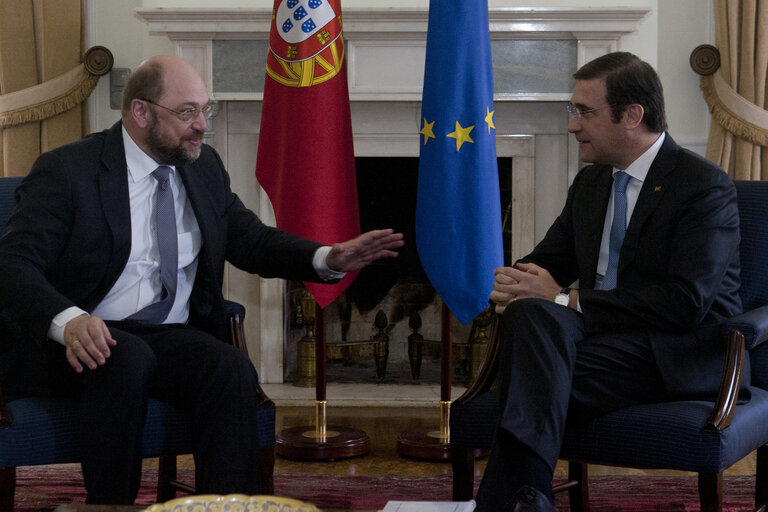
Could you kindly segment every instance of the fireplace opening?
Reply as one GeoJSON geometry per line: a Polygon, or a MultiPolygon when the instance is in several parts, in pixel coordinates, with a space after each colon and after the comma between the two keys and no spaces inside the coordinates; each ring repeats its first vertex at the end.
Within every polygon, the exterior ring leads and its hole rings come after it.
{"type": "MultiPolygon", "coordinates": [[[[397,258],[376,262],[362,270],[356,279],[342,295],[325,309],[327,359],[326,370],[328,382],[438,383],[440,379],[440,352],[442,302],[429,281],[421,265],[416,247],[415,216],[419,160],[415,157],[356,157],[356,168],[358,196],[362,232],[389,227],[404,234],[405,244],[397,258]]],[[[301,297],[307,293],[301,282],[288,282],[286,304],[287,317],[284,380],[302,385],[312,385],[306,374],[314,372],[308,366],[307,353],[301,349],[302,339],[306,339],[307,331],[301,297]]],[[[452,318],[453,356],[453,382],[466,383],[473,373],[471,340],[484,333],[476,321],[463,326],[452,318]]],[[[512,158],[498,158],[500,197],[503,218],[508,216],[511,195],[512,158]]],[[[504,236],[505,264],[509,264],[511,235],[506,221],[504,236]]]]}

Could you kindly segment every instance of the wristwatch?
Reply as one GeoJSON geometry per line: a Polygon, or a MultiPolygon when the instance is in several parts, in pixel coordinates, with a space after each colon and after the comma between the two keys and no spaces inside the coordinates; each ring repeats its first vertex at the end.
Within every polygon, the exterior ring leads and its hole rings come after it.
{"type": "Polygon", "coordinates": [[[554,299],[554,302],[560,305],[568,307],[570,300],[570,289],[571,288],[567,287],[562,289],[554,299]]]}

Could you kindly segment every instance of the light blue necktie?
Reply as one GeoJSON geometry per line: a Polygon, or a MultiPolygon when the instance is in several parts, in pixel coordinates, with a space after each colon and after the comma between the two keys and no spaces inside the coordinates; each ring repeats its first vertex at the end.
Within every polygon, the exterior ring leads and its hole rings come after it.
{"type": "Polygon", "coordinates": [[[161,300],[149,305],[126,319],[147,323],[160,324],[165,320],[171,310],[175,298],[177,286],[178,252],[178,246],[174,202],[169,179],[171,168],[167,166],[160,166],[151,174],[159,182],[156,197],[156,234],[160,257],[160,276],[163,289],[161,300]]]}
{"type": "Polygon", "coordinates": [[[614,174],[614,202],[613,219],[610,234],[608,266],[601,282],[600,289],[608,290],[616,288],[617,284],[617,278],[619,257],[624,238],[626,231],[626,222],[627,204],[625,191],[630,178],[628,174],[622,171],[619,171],[614,174]]]}

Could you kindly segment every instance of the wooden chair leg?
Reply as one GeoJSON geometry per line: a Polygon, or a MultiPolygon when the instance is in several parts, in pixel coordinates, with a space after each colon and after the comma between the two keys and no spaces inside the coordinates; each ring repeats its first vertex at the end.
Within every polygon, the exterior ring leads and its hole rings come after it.
{"type": "MultiPolygon", "coordinates": [[[[156,500],[160,503],[176,498],[177,491],[182,491],[191,494],[195,494],[195,490],[194,486],[181,482],[177,478],[177,456],[160,456],[158,466],[158,478],[156,500]]],[[[264,446],[259,449],[259,459],[261,466],[261,493],[270,495],[274,493],[274,482],[275,446],[264,446]]],[[[0,509],[0,512],[7,512],[4,510],[0,509]]],[[[11,507],[8,512],[13,512],[11,507]]]]}
{"type": "Polygon", "coordinates": [[[176,490],[172,482],[176,481],[177,473],[177,460],[176,456],[160,456],[158,466],[158,479],[156,499],[158,503],[163,503],[176,497],[176,490]]]}
{"type": "Polygon", "coordinates": [[[451,445],[450,449],[453,477],[453,484],[452,497],[453,501],[468,501],[474,498],[474,455],[473,450],[465,446],[451,445]]]}
{"type": "Polygon", "coordinates": [[[768,506],[768,445],[763,445],[757,449],[756,462],[755,504],[755,508],[758,509],[764,506],[768,506]]]}
{"type": "Polygon", "coordinates": [[[0,469],[0,512],[13,512],[14,508],[14,501],[16,482],[16,467],[4,467],[0,469]]]}
{"type": "Polygon", "coordinates": [[[260,447],[259,452],[261,476],[261,494],[274,495],[274,476],[275,454],[275,445],[265,446],[260,447]]]}
{"type": "Polygon", "coordinates": [[[701,508],[701,512],[722,512],[723,482],[722,473],[699,473],[698,482],[698,486],[701,508]]]}
{"type": "Polygon", "coordinates": [[[569,461],[568,466],[568,480],[577,482],[577,484],[569,489],[569,502],[571,512],[590,512],[591,508],[589,497],[588,464],[574,461],[569,461]]]}

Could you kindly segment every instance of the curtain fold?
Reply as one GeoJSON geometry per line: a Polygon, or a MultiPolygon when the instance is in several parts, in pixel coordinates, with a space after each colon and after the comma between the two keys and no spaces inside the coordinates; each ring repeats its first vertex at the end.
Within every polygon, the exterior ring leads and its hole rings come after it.
{"type": "Polygon", "coordinates": [[[766,83],[768,66],[768,0],[715,0],[716,45],[720,52],[721,64],[715,75],[701,77],[702,90],[713,115],[707,148],[707,158],[718,164],[735,179],[768,180],[768,113],[765,109],[768,98],[768,87],[766,83]]]}
{"type": "MultiPolygon", "coordinates": [[[[13,93],[38,84],[35,50],[33,6],[31,1],[0,0],[0,94],[13,93]]],[[[28,123],[2,130],[2,159],[0,163],[0,175],[11,176],[25,175],[39,152],[40,138],[40,123],[28,123]]]]}
{"type": "MultiPolygon", "coordinates": [[[[82,0],[0,0],[0,96],[8,94],[21,92],[52,80],[80,65],[82,53],[82,0]]],[[[80,139],[84,135],[83,105],[78,103],[62,111],[56,111],[52,117],[46,118],[38,117],[22,124],[0,128],[2,140],[0,152],[0,176],[14,176],[25,175],[39,154],[60,145],[80,139]]]]}

